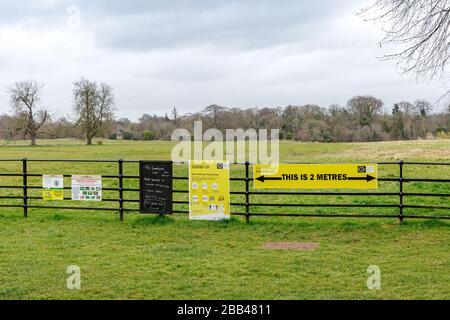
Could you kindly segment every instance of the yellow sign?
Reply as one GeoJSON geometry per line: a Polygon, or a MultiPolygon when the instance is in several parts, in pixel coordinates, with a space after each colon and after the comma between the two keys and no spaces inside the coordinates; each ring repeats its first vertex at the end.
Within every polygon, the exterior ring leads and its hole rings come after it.
{"type": "Polygon", "coordinates": [[[266,164],[258,164],[253,166],[254,188],[279,188],[324,189],[335,189],[339,188],[354,189],[374,189],[378,188],[378,177],[377,164],[280,164],[276,165],[266,164]]]}
{"type": "Polygon", "coordinates": [[[64,200],[64,179],[62,175],[43,175],[43,194],[42,196],[44,201],[49,201],[64,200]]]}
{"type": "Polygon", "coordinates": [[[189,163],[189,204],[190,219],[195,220],[221,220],[230,218],[230,174],[228,162],[202,161],[191,160],[189,163]]]}

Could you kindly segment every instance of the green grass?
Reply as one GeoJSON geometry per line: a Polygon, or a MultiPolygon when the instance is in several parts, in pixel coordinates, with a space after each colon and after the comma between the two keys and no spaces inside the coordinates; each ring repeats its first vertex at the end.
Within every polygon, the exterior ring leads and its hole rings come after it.
{"type": "MultiPolygon", "coordinates": [[[[396,219],[253,218],[249,225],[239,217],[227,222],[209,222],[189,221],[185,215],[166,217],[127,214],[121,223],[117,212],[98,212],[30,209],[29,218],[23,219],[21,210],[0,208],[0,299],[178,299],[415,299],[450,299],[450,223],[438,220],[407,220],[401,227],[396,219]],[[263,244],[270,241],[299,241],[320,243],[319,248],[313,251],[271,250],[263,249],[263,244]],[[81,266],[82,290],[68,290],[65,286],[68,265],[81,266]],[[382,271],[381,290],[367,290],[368,265],[378,265],[382,271]]],[[[327,161],[340,162],[397,160],[450,161],[450,140],[433,141],[333,144],[305,143],[282,143],[281,158],[286,161],[327,161]]],[[[0,147],[0,158],[169,159],[172,142],[126,142],[104,141],[103,145],[85,146],[79,141],[55,141],[40,141],[40,146],[31,148],[20,143],[0,147]]],[[[306,203],[322,202],[339,203],[396,203],[399,198],[373,197],[367,200],[357,196],[311,197],[255,197],[252,201],[281,203],[271,212],[300,212],[299,208],[282,208],[283,203],[302,201],[306,203]]],[[[63,173],[68,174],[76,173],[117,174],[117,164],[49,164],[29,163],[29,172],[63,173]]],[[[450,177],[449,168],[407,166],[405,176],[422,177],[450,177]]],[[[321,209],[307,208],[304,213],[360,213],[365,214],[398,213],[397,209],[380,210],[348,209],[321,209]]],[[[448,184],[413,183],[405,185],[408,192],[433,192],[450,193],[448,184]]],[[[449,198],[406,198],[407,203],[449,205],[449,198]]],[[[0,163],[0,172],[20,171],[20,164],[0,163]]],[[[397,176],[398,168],[386,166],[380,168],[380,176],[397,176]]],[[[0,184],[21,185],[21,178],[0,177],[0,184]]],[[[398,191],[398,183],[380,183],[380,191],[398,191]]],[[[20,195],[22,190],[0,189],[0,195],[20,195]]],[[[127,163],[124,174],[137,174],[137,166],[127,163]]],[[[186,167],[175,166],[176,175],[186,174],[186,167]]],[[[426,210],[409,210],[407,214],[432,214],[426,210]]],[[[105,179],[104,186],[117,186],[117,180],[105,179]]],[[[232,176],[242,176],[242,168],[232,170],[232,176]]],[[[186,188],[185,181],[177,181],[176,189],[186,188]]],[[[31,185],[40,185],[40,178],[30,178],[31,185]]],[[[126,181],[126,187],[137,187],[137,181],[126,181]]],[[[116,203],[104,202],[98,206],[117,207],[116,203]]],[[[177,194],[175,199],[186,200],[186,194],[177,194]]],[[[115,192],[106,192],[105,197],[117,197],[115,192]]],[[[242,190],[242,184],[235,184],[233,190],[242,190]]],[[[39,196],[40,190],[30,190],[32,195],[39,196]]],[[[129,192],[126,197],[137,198],[137,194],[129,192]]],[[[242,197],[236,196],[232,201],[243,202],[242,197]]],[[[433,214],[449,214],[441,210],[433,214]]]]}

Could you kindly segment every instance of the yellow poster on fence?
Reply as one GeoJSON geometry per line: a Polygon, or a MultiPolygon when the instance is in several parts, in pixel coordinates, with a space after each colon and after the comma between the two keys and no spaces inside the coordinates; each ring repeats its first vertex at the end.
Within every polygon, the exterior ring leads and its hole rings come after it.
{"type": "Polygon", "coordinates": [[[63,175],[43,175],[43,192],[42,196],[44,201],[49,201],[64,200],[64,180],[63,175]]]}
{"type": "Polygon", "coordinates": [[[230,169],[229,162],[203,161],[191,160],[189,163],[189,211],[191,220],[221,220],[230,218],[230,169]]]}
{"type": "Polygon", "coordinates": [[[372,164],[363,163],[359,164],[280,164],[276,165],[264,164],[260,164],[254,165],[254,188],[277,188],[308,189],[337,189],[341,188],[348,189],[374,189],[378,188],[378,175],[377,164],[372,164]]]}

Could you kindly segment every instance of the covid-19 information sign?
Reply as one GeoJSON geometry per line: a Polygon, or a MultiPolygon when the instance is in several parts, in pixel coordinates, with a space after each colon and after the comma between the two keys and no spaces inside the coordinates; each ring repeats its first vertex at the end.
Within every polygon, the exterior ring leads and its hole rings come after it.
{"type": "Polygon", "coordinates": [[[191,160],[189,163],[189,205],[190,219],[195,220],[221,220],[230,218],[230,167],[228,162],[204,161],[199,161],[191,160]]]}

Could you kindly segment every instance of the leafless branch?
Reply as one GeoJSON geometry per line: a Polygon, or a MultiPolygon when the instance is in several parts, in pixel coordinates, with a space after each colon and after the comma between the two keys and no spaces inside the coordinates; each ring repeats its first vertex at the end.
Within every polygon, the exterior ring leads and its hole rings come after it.
{"type": "Polygon", "coordinates": [[[40,100],[40,96],[43,86],[44,85],[34,80],[25,81],[17,82],[7,88],[10,98],[10,103],[17,118],[17,128],[30,136],[32,145],[36,145],[36,139],[42,126],[51,118],[47,110],[39,107],[40,100]]]}
{"type": "Polygon", "coordinates": [[[450,58],[450,45],[449,41],[450,31],[450,0],[377,0],[373,5],[362,10],[359,14],[367,20],[381,21],[386,35],[380,42],[380,46],[394,45],[402,48],[397,52],[384,55],[383,59],[396,61],[400,70],[405,73],[414,73],[418,77],[432,78],[445,75],[447,62],[450,58]]]}

